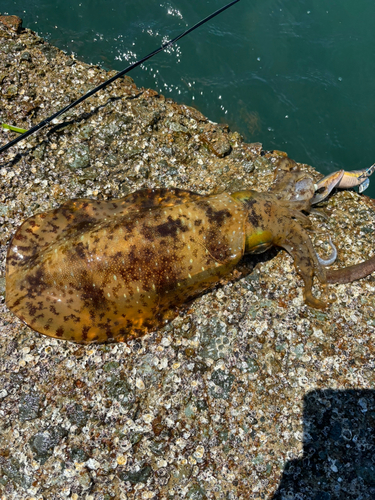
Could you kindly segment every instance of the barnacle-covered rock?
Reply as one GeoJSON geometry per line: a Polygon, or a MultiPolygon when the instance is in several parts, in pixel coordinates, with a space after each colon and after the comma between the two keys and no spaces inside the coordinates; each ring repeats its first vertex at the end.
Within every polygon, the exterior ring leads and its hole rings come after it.
{"type": "MultiPolygon", "coordinates": [[[[293,497],[318,498],[373,498],[373,443],[375,370],[374,365],[374,277],[333,288],[337,299],[327,311],[316,311],[303,305],[300,281],[289,256],[282,251],[245,259],[235,274],[195,300],[166,327],[125,344],[80,346],[39,335],[18,321],[4,306],[5,256],[11,237],[26,218],[55,209],[71,198],[117,199],[137,190],[169,187],[209,194],[253,188],[265,192],[272,183],[275,163],[283,154],[264,150],[260,143],[247,144],[210,122],[198,111],[137,87],[130,77],[125,77],[71,111],[58,123],[4,153],[0,159],[0,382],[0,491],[5,498],[129,498],[219,498],[254,500],[293,497]],[[228,138],[231,152],[220,159],[198,136],[211,127],[228,138]],[[73,170],[62,161],[66,151],[85,142],[90,150],[90,166],[73,170]],[[123,118],[118,135],[112,125],[114,116],[123,118]],[[168,120],[187,128],[188,132],[171,130],[168,120]],[[83,179],[92,167],[97,174],[83,179]],[[99,134],[105,126],[110,133],[104,137],[99,134]]],[[[103,69],[80,62],[58,50],[51,51],[42,39],[28,29],[17,33],[0,22],[0,120],[27,129],[81,95],[86,85],[97,85],[109,76],[103,69]],[[19,92],[9,100],[2,91],[14,84],[19,92]],[[20,60],[24,52],[29,52],[32,63],[20,60]]],[[[350,192],[338,193],[324,204],[329,219],[314,218],[315,245],[323,254],[326,231],[330,233],[338,249],[338,267],[359,262],[372,255],[375,214],[374,202],[350,192]]],[[[12,132],[0,131],[1,145],[15,136],[12,132]]],[[[309,166],[300,166],[316,179],[320,176],[309,166]]]]}

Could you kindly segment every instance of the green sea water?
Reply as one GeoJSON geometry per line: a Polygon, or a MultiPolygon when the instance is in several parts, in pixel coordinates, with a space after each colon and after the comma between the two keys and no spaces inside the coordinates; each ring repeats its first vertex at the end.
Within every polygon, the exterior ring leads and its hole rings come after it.
{"type": "MultiPolygon", "coordinates": [[[[375,2],[371,0],[242,0],[222,14],[130,74],[139,86],[151,87],[179,102],[195,106],[213,121],[225,123],[242,134],[247,142],[261,141],[265,149],[285,150],[296,161],[309,163],[324,174],[339,169],[358,169],[367,167],[375,162],[375,2]]],[[[120,70],[225,4],[225,0],[116,0],[0,0],[0,13],[17,15],[24,19],[24,26],[36,31],[55,45],[90,63],[96,63],[107,69],[120,70]]],[[[366,194],[375,197],[375,178],[366,194]]]]}

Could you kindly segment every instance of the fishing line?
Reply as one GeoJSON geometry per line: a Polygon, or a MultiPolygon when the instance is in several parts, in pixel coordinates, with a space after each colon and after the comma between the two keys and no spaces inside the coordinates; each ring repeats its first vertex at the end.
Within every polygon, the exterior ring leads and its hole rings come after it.
{"type": "Polygon", "coordinates": [[[130,71],[143,63],[155,55],[169,47],[182,38],[224,11],[239,1],[240,0],[233,0],[233,1],[224,6],[211,14],[168,42],[167,42],[146,56],[132,64],[95,88],[85,94],[75,101],[51,116],[45,119],[13,140],[9,142],[0,148],[0,154],[6,150],[39,130],[61,115],[110,84],[130,71]]]}

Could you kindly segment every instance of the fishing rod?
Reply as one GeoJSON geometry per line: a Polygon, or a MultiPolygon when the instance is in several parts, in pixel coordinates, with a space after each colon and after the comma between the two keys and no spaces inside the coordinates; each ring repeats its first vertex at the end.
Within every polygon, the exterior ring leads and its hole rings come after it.
{"type": "MultiPolygon", "coordinates": [[[[70,109],[77,105],[107,86],[130,71],[143,63],[165,49],[210,20],[239,1],[240,0],[234,0],[214,12],[191,27],[160,47],[141,59],[130,65],[126,68],[76,100],[56,113],[45,119],[13,140],[9,142],[0,148],[0,154],[7,150],[9,148],[36,132],[70,109]]],[[[15,126],[10,129],[15,129],[15,126]]]]}

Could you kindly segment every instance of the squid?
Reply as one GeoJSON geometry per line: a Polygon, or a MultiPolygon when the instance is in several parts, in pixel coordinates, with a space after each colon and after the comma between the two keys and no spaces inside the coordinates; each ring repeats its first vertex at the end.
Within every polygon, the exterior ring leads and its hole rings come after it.
{"type": "Polygon", "coordinates": [[[314,276],[321,284],[350,282],[366,276],[375,270],[375,256],[360,264],[337,270],[326,269],[334,261],[337,254],[333,243],[331,255],[325,261],[317,255],[307,230],[309,223],[307,215],[336,188],[348,188],[356,185],[363,189],[375,167],[355,172],[340,171],[329,175],[317,183],[293,161],[283,157],[276,166],[274,183],[269,191],[260,193],[253,190],[204,195],[181,189],[146,189],[135,192],[121,199],[105,200],[80,199],[70,200],[56,209],[29,217],[17,230],[8,248],[6,267],[6,304],[15,315],[36,331],[48,336],[79,343],[124,342],[156,329],[173,319],[182,306],[213,286],[232,271],[245,254],[258,254],[274,246],[284,248],[293,258],[295,268],[304,281],[304,302],[312,308],[325,309],[330,303],[313,296],[312,289],[314,276]]]}

